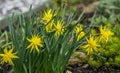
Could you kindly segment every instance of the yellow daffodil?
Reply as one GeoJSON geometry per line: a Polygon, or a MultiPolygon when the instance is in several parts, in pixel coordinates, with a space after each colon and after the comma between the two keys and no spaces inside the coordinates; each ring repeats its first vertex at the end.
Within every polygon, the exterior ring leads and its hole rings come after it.
{"type": "Polygon", "coordinates": [[[77,37],[77,41],[79,41],[85,34],[85,32],[81,30],[83,30],[83,29],[81,25],[80,25],[76,27],[75,32],[75,33],[77,37]]]}
{"type": "Polygon", "coordinates": [[[82,25],[78,25],[77,27],[76,25],[75,33],[78,34],[83,30],[82,25]]]}
{"type": "Polygon", "coordinates": [[[13,61],[11,60],[15,58],[20,58],[15,54],[17,53],[13,53],[13,48],[9,50],[7,50],[7,46],[4,50],[4,54],[0,54],[0,55],[2,58],[1,57],[1,62],[2,64],[7,63],[11,65],[14,65],[13,61]]]}
{"type": "Polygon", "coordinates": [[[44,16],[43,16],[42,20],[48,23],[52,18],[53,17],[52,13],[52,9],[51,8],[48,12],[44,12],[44,16]]]}
{"type": "Polygon", "coordinates": [[[83,31],[79,33],[77,37],[77,41],[78,41],[85,35],[85,31],[84,33],[83,31]]]}
{"type": "Polygon", "coordinates": [[[97,48],[101,46],[99,44],[98,46],[97,40],[98,39],[96,39],[92,36],[90,34],[90,38],[88,39],[87,40],[87,44],[81,47],[86,48],[86,50],[88,55],[92,53],[93,51],[97,52],[97,48]]]}
{"type": "Polygon", "coordinates": [[[64,27],[62,23],[59,19],[57,22],[57,25],[54,25],[55,35],[55,36],[62,35],[65,31],[65,25],[64,27]]]}
{"type": "Polygon", "coordinates": [[[47,32],[52,32],[53,30],[54,20],[52,21],[45,26],[46,33],[47,32]]]}
{"type": "Polygon", "coordinates": [[[28,37],[27,39],[31,43],[27,46],[27,48],[30,48],[30,52],[31,52],[35,50],[39,53],[39,47],[43,47],[43,37],[40,37],[38,35],[32,35],[32,38],[29,39],[28,37]],[[31,47],[31,48],[30,47],[31,47]]]}
{"type": "Polygon", "coordinates": [[[114,33],[108,29],[107,30],[105,25],[103,29],[101,25],[99,29],[100,31],[100,41],[102,41],[103,43],[103,41],[107,42],[109,40],[109,36],[110,38],[113,34],[114,36],[114,33]]]}

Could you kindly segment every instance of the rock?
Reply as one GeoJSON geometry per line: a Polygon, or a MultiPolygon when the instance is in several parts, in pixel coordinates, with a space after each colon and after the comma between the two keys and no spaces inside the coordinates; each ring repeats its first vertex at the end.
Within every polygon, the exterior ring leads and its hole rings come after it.
{"type": "Polygon", "coordinates": [[[78,64],[79,63],[85,58],[86,58],[86,54],[82,52],[78,51],[74,52],[74,53],[71,57],[68,63],[68,65],[78,64]]]}
{"type": "Polygon", "coordinates": [[[72,65],[80,63],[80,60],[79,59],[72,56],[69,61],[68,64],[68,65],[72,65]]]}
{"type": "Polygon", "coordinates": [[[88,68],[89,66],[90,65],[86,64],[81,67],[83,68],[88,68]]]}
{"type": "Polygon", "coordinates": [[[4,16],[8,15],[14,12],[27,12],[29,10],[30,6],[31,4],[33,8],[34,8],[41,5],[42,3],[43,5],[43,2],[47,1],[45,0],[0,0],[0,20],[2,20],[4,16]]]}

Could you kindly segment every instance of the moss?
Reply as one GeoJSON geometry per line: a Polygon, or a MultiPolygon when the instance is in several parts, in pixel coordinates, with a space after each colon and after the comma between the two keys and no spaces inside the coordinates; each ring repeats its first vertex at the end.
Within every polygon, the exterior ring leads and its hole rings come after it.
{"type": "MultiPolygon", "coordinates": [[[[105,68],[113,66],[111,67],[120,67],[120,52],[119,54],[120,50],[120,40],[119,35],[113,34],[115,35],[110,37],[108,42],[99,42],[100,46],[97,50],[99,51],[95,53],[90,54],[92,55],[87,55],[88,60],[87,58],[88,65],[89,64],[94,68],[99,68],[101,66],[105,66],[105,68]]],[[[100,34],[98,33],[94,34],[94,35],[96,38],[100,36],[95,34],[100,34]]],[[[90,32],[92,32],[92,34],[95,33],[95,30],[90,32]]],[[[109,24],[109,29],[111,29],[112,28],[109,24]]],[[[112,31],[116,31],[116,32],[118,31],[114,30],[112,31]]],[[[116,29],[118,28],[116,27],[115,27],[116,29]]],[[[117,24],[116,26],[118,26],[117,24]]]]}

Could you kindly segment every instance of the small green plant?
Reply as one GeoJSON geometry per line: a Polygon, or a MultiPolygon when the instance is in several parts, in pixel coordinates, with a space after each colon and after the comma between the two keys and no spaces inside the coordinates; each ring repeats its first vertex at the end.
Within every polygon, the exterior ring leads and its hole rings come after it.
{"type": "Polygon", "coordinates": [[[108,28],[108,25],[104,25],[106,26],[102,27],[102,24],[99,28],[99,30],[95,30],[95,28],[93,33],[93,30],[90,36],[90,38],[88,38],[86,43],[81,47],[83,51],[87,53],[86,57],[85,59],[88,64],[89,64],[94,68],[98,68],[102,66],[103,66],[107,68],[109,67],[110,68],[120,67],[120,56],[119,51],[120,53],[120,46],[119,42],[120,44],[119,34],[118,34],[115,32],[119,32],[117,28],[118,28],[120,27],[115,27],[119,25],[116,25],[114,28],[115,29],[110,29],[112,28],[111,25],[110,23],[108,28]],[[95,37],[95,39],[92,38],[95,37]],[[96,33],[97,32],[99,33],[96,33]]]}

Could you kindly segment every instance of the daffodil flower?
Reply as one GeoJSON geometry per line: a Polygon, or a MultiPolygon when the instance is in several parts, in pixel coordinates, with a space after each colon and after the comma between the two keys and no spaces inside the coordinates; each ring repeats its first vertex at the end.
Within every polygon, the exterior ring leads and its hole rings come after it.
{"type": "Polygon", "coordinates": [[[27,47],[27,49],[30,49],[30,53],[31,52],[35,50],[39,53],[39,47],[43,47],[43,38],[38,36],[39,35],[32,35],[32,38],[29,39],[28,37],[27,39],[30,43],[27,47]]]}
{"type": "Polygon", "coordinates": [[[87,44],[81,47],[86,48],[87,53],[88,55],[94,52],[97,52],[98,47],[100,47],[99,43],[98,45],[98,40],[94,38],[94,37],[90,35],[90,38],[89,39],[85,39],[87,40],[87,44]]]}
{"type": "Polygon", "coordinates": [[[58,37],[56,36],[62,35],[63,35],[63,34],[65,31],[65,27],[60,20],[58,20],[56,25],[54,25],[55,36],[58,37]]]}
{"type": "Polygon", "coordinates": [[[77,41],[79,41],[85,34],[85,32],[81,30],[83,30],[83,29],[81,25],[77,26],[76,26],[75,30],[76,38],[77,36],[77,41]]]}
{"type": "Polygon", "coordinates": [[[107,27],[105,25],[103,29],[101,25],[99,29],[100,31],[100,41],[103,41],[108,42],[110,36],[111,37],[113,35],[115,34],[110,30],[105,28],[107,27]]]}
{"type": "Polygon", "coordinates": [[[53,32],[54,20],[52,20],[52,21],[48,23],[45,27],[46,32],[53,32]]]}
{"type": "Polygon", "coordinates": [[[1,58],[2,56],[1,60],[1,64],[7,63],[11,65],[14,65],[13,61],[11,60],[15,58],[19,58],[16,54],[18,53],[15,53],[17,52],[13,53],[13,48],[9,50],[8,51],[7,46],[4,50],[4,54],[0,54],[1,58]]]}
{"type": "Polygon", "coordinates": [[[42,20],[48,23],[52,18],[53,17],[52,13],[52,9],[51,8],[48,12],[44,12],[44,16],[43,16],[42,20]]]}

